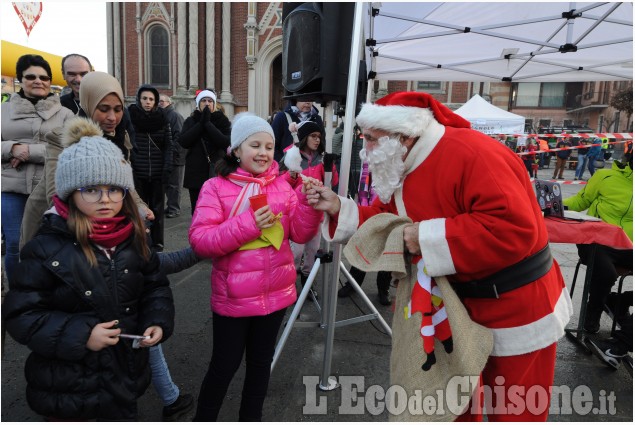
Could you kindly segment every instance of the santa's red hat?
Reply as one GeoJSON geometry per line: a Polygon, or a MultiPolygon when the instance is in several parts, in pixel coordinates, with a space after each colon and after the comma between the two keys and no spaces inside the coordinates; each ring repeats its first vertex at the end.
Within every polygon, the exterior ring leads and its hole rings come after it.
{"type": "Polygon", "coordinates": [[[460,128],[470,128],[470,123],[466,120],[453,112],[430,95],[422,92],[397,92],[388,95],[378,100],[373,104],[368,103],[364,105],[356,119],[358,125],[362,128],[368,128],[380,130],[411,136],[421,136],[426,130],[431,120],[435,120],[445,126],[460,128]]]}

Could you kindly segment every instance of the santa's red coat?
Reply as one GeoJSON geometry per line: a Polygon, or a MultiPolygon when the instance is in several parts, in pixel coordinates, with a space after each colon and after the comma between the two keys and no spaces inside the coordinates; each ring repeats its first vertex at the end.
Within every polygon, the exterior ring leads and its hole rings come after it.
{"type": "MultiPolygon", "coordinates": [[[[336,223],[324,222],[323,232],[327,240],[345,242],[364,220],[377,213],[390,212],[408,217],[420,223],[419,241],[428,272],[432,277],[446,275],[452,281],[460,283],[489,276],[538,252],[548,243],[547,230],[524,164],[510,149],[481,133],[469,129],[444,127],[433,119],[424,135],[416,143],[409,155],[415,155],[415,162],[406,176],[402,187],[395,192],[389,204],[382,204],[378,198],[370,207],[358,207],[353,200],[340,197],[342,206],[336,223]]],[[[562,337],[572,312],[571,302],[558,265],[555,259],[551,270],[537,281],[501,295],[499,299],[463,299],[472,320],[493,330],[494,335],[493,356],[512,356],[532,352],[549,346],[562,337]]]]}

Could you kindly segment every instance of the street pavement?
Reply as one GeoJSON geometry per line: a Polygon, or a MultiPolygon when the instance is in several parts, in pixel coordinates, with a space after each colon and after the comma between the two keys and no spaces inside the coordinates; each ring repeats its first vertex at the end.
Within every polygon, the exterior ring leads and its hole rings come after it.
{"type": "MultiPolygon", "coordinates": [[[[381,391],[365,391],[374,386],[389,389],[389,361],[392,340],[376,320],[335,327],[330,372],[343,386],[327,391],[316,390],[316,384],[321,381],[325,359],[326,330],[324,326],[294,327],[272,374],[262,420],[281,422],[388,421],[388,411],[382,406],[381,391]],[[353,401],[349,395],[350,381],[362,385],[358,400],[353,401]]],[[[564,336],[558,345],[554,385],[571,391],[572,396],[557,400],[553,397],[549,421],[608,421],[633,422],[633,391],[632,370],[622,364],[617,371],[609,367],[564,336]]],[[[210,261],[203,261],[193,267],[170,277],[177,314],[174,334],[163,346],[173,379],[184,393],[197,394],[211,357],[212,321],[209,306],[209,285],[210,261]]],[[[26,403],[23,367],[29,349],[16,343],[7,334],[2,361],[2,421],[42,421],[41,417],[30,410],[26,403]]],[[[165,246],[167,251],[176,250],[187,246],[187,233],[190,222],[189,199],[185,193],[181,204],[184,208],[180,217],[165,220],[165,246]]],[[[244,361],[229,389],[219,417],[219,421],[237,421],[244,374],[244,361]]],[[[566,282],[569,287],[578,258],[576,246],[552,243],[551,249],[561,268],[566,282]]],[[[337,322],[371,313],[364,300],[356,294],[349,298],[337,300],[337,322]]],[[[151,386],[138,402],[140,421],[161,421],[162,404],[151,386]]],[[[379,305],[374,274],[369,272],[362,287],[369,299],[388,323],[392,321],[392,307],[379,305]]],[[[315,305],[306,300],[297,322],[320,322],[320,316],[315,305]]],[[[581,284],[573,296],[575,314],[569,325],[576,325],[582,290],[581,284]]],[[[584,186],[580,184],[562,184],[564,198],[576,193],[584,186]]],[[[603,315],[601,335],[609,336],[610,328],[609,318],[603,315]]],[[[551,179],[553,164],[551,168],[538,171],[540,178],[551,179]]],[[[318,292],[323,286],[324,265],[316,278],[318,292]]],[[[565,177],[572,181],[574,174],[573,170],[565,170],[565,177]]],[[[628,277],[626,287],[632,290],[632,279],[628,277]]],[[[193,411],[182,420],[192,420],[193,411]]],[[[582,283],[584,272],[578,279],[582,283]]]]}

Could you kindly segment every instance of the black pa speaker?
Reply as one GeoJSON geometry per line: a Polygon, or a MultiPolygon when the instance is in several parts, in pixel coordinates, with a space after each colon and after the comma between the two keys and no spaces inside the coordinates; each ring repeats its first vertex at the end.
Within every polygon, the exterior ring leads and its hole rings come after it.
{"type": "Polygon", "coordinates": [[[312,3],[291,3],[285,10],[283,6],[283,20],[282,83],[287,92],[286,98],[305,99],[316,101],[341,101],[346,98],[355,3],[314,2],[312,3]]]}

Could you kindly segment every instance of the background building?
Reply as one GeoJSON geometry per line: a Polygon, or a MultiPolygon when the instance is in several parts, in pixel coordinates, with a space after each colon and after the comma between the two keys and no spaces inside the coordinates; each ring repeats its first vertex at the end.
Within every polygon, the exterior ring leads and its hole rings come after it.
{"type": "MultiPolygon", "coordinates": [[[[121,81],[128,102],[134,102],[137,88],[146,83],[154,85],[159,91],[172,97],[178,111],[186,117],[193,111],[195,91],[202,88],[214,88],[229,117],[246,110],[265,118],[286,105],[282,83],[282,2],[143,2],[108,3],[108,53],[109,71],[121,81]]],[[[526,130],[534,132],[543,127],[587,126],[596,132],[632,132],[632,116],[609,105],[614,94],[632,87],[632,80],[610,82],[532,83],[445,82],[433,81],[376,81],[371,86],[371,100],[398,90],[420,90],[430,93],[453,109],[458,108],[476,93],[503,109],[526,117],[526,130]]]]}

